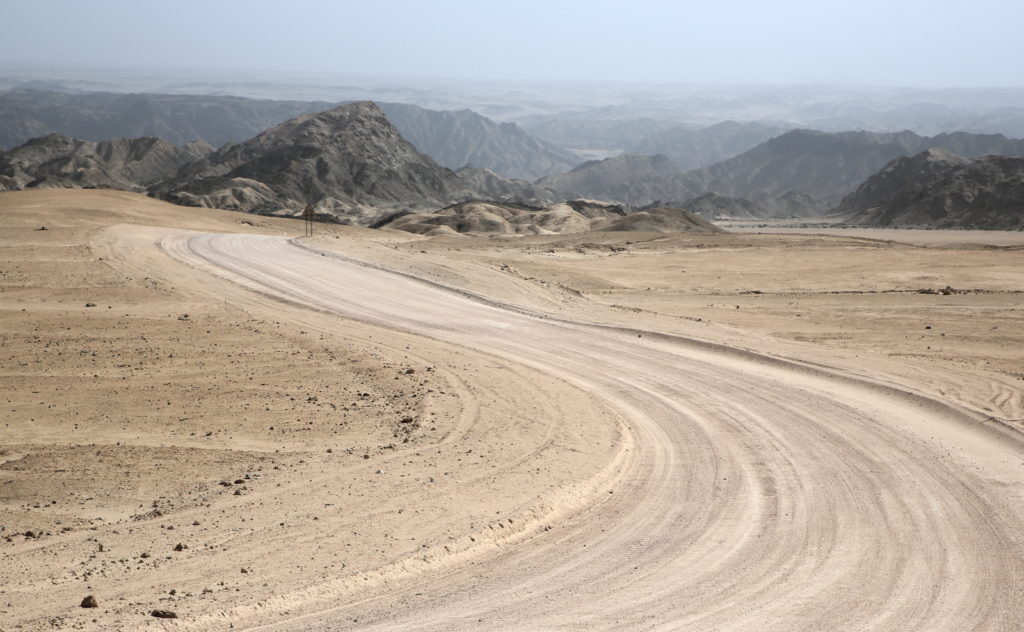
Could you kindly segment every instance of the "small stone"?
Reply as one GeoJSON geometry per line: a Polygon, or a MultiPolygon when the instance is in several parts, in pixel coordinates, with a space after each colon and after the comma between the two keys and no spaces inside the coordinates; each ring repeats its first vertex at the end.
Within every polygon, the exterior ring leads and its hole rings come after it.
{"type": "Polygon", "coordinates": [[[144,558],[143,559],[151,557],[149,553],[147,552],[143,552],[140,556],[140,558],[144,558]]]}
{"type": "Polygon", "coordinates": [[[179,552],[180,552],[187,549],[187,545],[181,544],[183,543],[178,543],[173,549],[174,551],[179,552]]]}
{"type": "Polygon", "coordinates": [[[405,371],[406,376],[407,375],[411,375],[415,373],[415,370],[411,368],[410,368],[405,371]]]}
{"type": "Polygon", "coordinates": [[[158,618],[163,618],[170,619],[177,618],[177,614],[173,611],[156,609],[151,611],[151,616],[158,618]]]}
{"type": "Polygon", "coordinates": [[[96,304],[91,302],[87,302],[84,306],[88,308],[92,307],[96,307],[96,304]]]}
{"type": "Polygon", "coordinates": [[[80,604],[82,608],[97,608],[98,604],[96,599],[93,595],[89,595],[84,598],[80,604]]]}

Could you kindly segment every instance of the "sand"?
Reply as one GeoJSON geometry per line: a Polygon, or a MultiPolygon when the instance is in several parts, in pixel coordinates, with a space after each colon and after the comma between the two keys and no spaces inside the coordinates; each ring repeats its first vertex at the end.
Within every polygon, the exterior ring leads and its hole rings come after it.
{"type": "Polygon", "coordinates": [[[172,206],[131,194],[97,191],[43,191],[0,194],[0,268],[5,409],[0,446],[0,629],[481,629],[1015,629],[1024,569],[1022,309],[1024,251],[1016,247],[886,241],[843,236],[594,234],[520,238],[437,238],[325,225],[305,240],[299,222],[172,206]],[[153,609],[174,611],[178,619],[154,619],[153,609]],[[78,607],[92,593],[99,608],[78,607]]]}

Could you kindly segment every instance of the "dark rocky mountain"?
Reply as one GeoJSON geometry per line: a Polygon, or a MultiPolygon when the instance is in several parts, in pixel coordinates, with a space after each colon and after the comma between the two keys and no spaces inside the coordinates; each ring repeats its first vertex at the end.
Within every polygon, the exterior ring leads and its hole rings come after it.
{"type": "Polygon", "coordinates": [[[667,156],[682,170],[696,169],[714,164],[742,153],[788,130],[781,126],[753,122],[749,123],[741,123],[733,121],[726,121],[709,127],[696,129],[691,126],[681,125],[653,133],[626,147],[629,153],[649,155],[660,154],[667,156]]]}
{"type": "Polygon", "coordinates": [[[399,207],[436,206],[471,197],[463,182],[453,173],[419,152],[397,132],[377,105],[371,102],[357,102],[316,114],[303,115],[274,127],[243,143],[225,146],[198,162],[186,166],[173,178],[154,188],[154,195],[176,203],[262,213],[278,213],[285,209],[296,212],[308,203],[314,205],[318,212],[356,223],[369,223],[399,207]]]}
{"type": "Polygon", "coordinates": [[[409,141],[421,152],[430,156],[441,165],[454,169],[470,166],[487,169],[507,178],[534,180],[544,176],[565,172],[582,162],[577,155],[531,136],[514,123],[497,123],[470,110],[450,111],[429,110],[412,104],[380,103],[380,107],[405,139],[409,141]]]}
{"type": "Polygon", "coordinates": [[[744,198],[779,208],[788,208],[802,196],[811,196],[810,204],[821,210],[833,205],[892,159],[916,153],[935,144],[957,148],[972,156],[989,153],[998,153],[1017,156],[1024,155],[1024,140],[1008,139],[1004,136],[960,133],[923,137],[911,132],[890,133],[846,132],[833,134],[808,130],[795,130],[771,139],[739,155],[706,168],[682,172],[666,157],[622,156],[583,164],[569,173],[542,179],[538,184],[567,196],[593,197],[635,206],[647,205],[659,200],[678,205],[705,193],[714,192],[727,197],[744,198]],[[789,198],[781,206],[775,202],[784,196],[789,198]]]}
{"type": "Polygon", "coordinates": [[[216,147],[228,142],[237,142],[250,138],[272,126],[302,114],[322,111],[337,105],[325,102],[279,101],[223,96],[94,93],[72,94],[51,91],[22,89],[0,92],[0,148],[17,146],[32,138],[54,133],[92,141],[128,137],[157,137],[178,145],[194,140],[203,140],[216,147]]]}
{"type": "Polygon", "coordinates": [[[1024,157],[988,156],[971,161],[940,149],[930,149],[910,157],[901,157],[893,160],[849,195],[833,210],[848,217],[845,224],[862,226],[1024,230],[1024,157]]]}
{"type": "MultiPolygon", "coordinates": [[[[159,137],[178,145],[198,138],[218,147],[228,142],[243,142],[273,126],[300,115],[320,112],[339,105],[325,102],[277,101],[221,96],[92,93],[71,94],[42,90],[18,89],[0,93],[0,148],[17,146],[30,139],[52,133],[93,141],[125,137],[159,137]]],[[[534,138],[512,123],[497,123],[470,110],[438,111],[405,104],[390,103],[381,105],[394,127],[419,150],[444,166],[455,169],[469,165],[489,169],[505,177],[534,180],[543,176],[567,171],[582,161],[575,154],[534,138]]]]}
{"type": "Polygon", "coordinates": [[[894,158],[911,155],[932,147],[961,151],[969,157],[993,153],[1018,156],[1024,155],[1024,140],[1011,140],[1003,136],[960,133],[923,137],[908,131],[896,133],[846,132],[832,134],[808,130],[794,130],[770,140],[736,157],[688,174],[694,188],[731,196],[748,197],[758,194],[776,196],[792,191],[805,192],[832,205],[894,158]]]}
{"type": "Polygon", "coordinates": [[[109,188],[140,191],[186,164],[201,158],[213,149],[205,143],[192,143],[180,148],[165,140],[154,138],[116,139],[99,142],[84,141],[57,134],[50,134],[29,141],[18,147],[0,154],[0,190],[14,190],[28,188],[109,188]]]}

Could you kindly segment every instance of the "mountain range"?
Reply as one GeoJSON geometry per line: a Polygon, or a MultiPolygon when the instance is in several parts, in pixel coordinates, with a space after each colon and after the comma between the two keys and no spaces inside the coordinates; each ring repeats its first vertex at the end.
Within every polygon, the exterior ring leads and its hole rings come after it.
{"type": "MultiPolygon", "coordinates": [[[[794,130],[771,139],[739,155],[711,166],[689,171],[679,170],[668,157],[624,155],[586,163],[565,174],[544,178],[538,184],[566,195],[603,199],[640,207],[658,200],[678,204],[707,193],[747,199],[778,199],[796,192],[813,198],[822,211],[833,205],[893,159],[914,154],[929,148],[943,148],[968,157],[990,154],[1024,156],[1024,140],[1009,139],[1000,134],[955,133],[924,137],[908,131],[897,133],[854,132],[828,133],[810,130],[794,130]]],[[[800,215],[794,209],[784,208],[785,213],[800,215]]]]}
{"type": "Polygon", "coordinates": [[[476,201],[463,202],[431,213],[414,213],[397,216],[376,226],[431,236],[440,236],[467,233],[498,234],[558,234],[601,231],[686,232],[722,232],[719,228],[683,209],[658,207],[627,214],[621,206],[589,200],[570,200],[543,207],[476,201]]]}
{"type": "Polygon", "coordinates": [[[178,147],[163,139],[153,138],[116,139],[97,142],[79,140],[56,134],[49,134],[31,140],[17,148],[0,154],[0,191],[30,188],[110,188],[134,191],[145,191],[147,187],[187,164],[203,157],[213,149],[208,144],[197,142],[178,147]]]}
{"type": "Polygon", "coordinates": [[[397,207],[440,206],[472,195],[455,173],[420,153],[402,137],[377,105],[371,102],[356,102],[315,114],[303,115],[271,128],[243,143],[225,145],[199,161],[186,165],[172,178],[159,184],[153,191],[157,197],[180,204],[206,206],[261,213],[272,213],[284,209],[298,210],[311,203],[322,213],[349,220],[368,222],[397,207]]]}
{"type": "Polygon", "coordinates": [[[845,224],[889,227],[972,228],[1011,230],[1024,230],[1024,157],[986,156],[972,161],[941,149],[930,149],[910,157],[901,157],[893,160],[849,195],[834,209],[835,213],[847,216],[845,224]]]}
{"type": "Polygon", "coordinates": [[[409,104],[380,103],[381,108],[398,131],[421,152],[430,156],[440,164],[452,169],[460,169],[467,166],[487,169],[507,178],[531,180],[569,170],[582,161],[576,154],[530,136],[514,123],[497,123],[468,109],[456,111],[436,111],[409,104]]]}
{"type": "Polygon", "coordinates": [[[689,125],[679,125],[650,134],[626,146],[626,153],[667,156],[680,170],[689,170],[709,166],[740,154],[791,129],[783,126],[753,122],[743,123],[732,121],[725,121],[705,128],[694,128],[689,125]]]}
{"type": "MultiPolygon", "coordinates": [[[[55,133],[89,141],[100,141],[112,138],[157,137],[179,145],[195,140],[204,141],[216,147],[229,143],[243,142],[272,127],[300,115],[320,112],[337,107],[338,103],[270,100],[220,96],[94,93],[74,94],[43,90],[19,89],[0,93],[0,148],[17,146],[33,138],[55,133]]],[[[381,103],[381,107],[400,134],[420,151],[444,166],[454,169],[470,166],[487,169],[507,178],[533,179],[569,170],[581,161],[575,154],[532,137],[514,123],[497,123],[470,110],[440,111],[402,103],[381,103]]]]}
{"type": "MultiPolygon", "coordinates": [[[[425,211],[475,199],[544,209],[557,200],[589,198],[630,207],[686,207],[709,217],[804,217],[820,215],[842,200],[842,210],[852,217],[869,208],[882,208],[881,202],[860,209],[858,199],[873,199],[870,187],[853,198],[846,197],[880,169],[922,149],[947,149],[971,159],[983,154],[1024,155],[1024,141],[993,135],[957,133],[923,137],[910,132],[897,133],[790,131],[709,167],[685,171],[666,155],[625,155],[587,162],[561,174],[530,181],[509,179],[487,168],[467,166],[455,172],[422,153],[402,135],[382,109],[372,102],[357,102],[286,120],[241,143],[228,143],[215,150],[203,141],[177,146],[155,137],[93,141],[52,134],[31,140],[0,155],[0,188],[77,187],[107,187],[141,191],[178,203],[253,212],[293,214],[308,204],[337,221],[371,224],[397,212],[425,211]]],[[[433,122],[435,136],[452,135],[457,128],[467,132],[459,138],[487,138],[493,153],[502,153],[497,147],[518,147],[544,155],[544,144],[530,142],[516,126],[498,126],[470,112],[440,113],[401,105],[392,116],[414,121],[428,143],[433,122]],[[511,145],[493,142],[495,129],[516,141],[511,145]]],[[[972,178],[985,176],[997,192],[1012,186],[1012,164],[987,161],[970,173],[972,178]]],[[[665,213],[648,213],[648,225],[667,221],[665,213]]],[[[935,154],[928,164],[956,163],[945,154],[935,154]]],[[[986,185],[980,185],[971,199],[988,200],[986,185]]],[[[884,212],[861,221],[884,223],[890,221],[884,212]]],[[[971,183],[959,176],[947,188],[971,183]]]]}

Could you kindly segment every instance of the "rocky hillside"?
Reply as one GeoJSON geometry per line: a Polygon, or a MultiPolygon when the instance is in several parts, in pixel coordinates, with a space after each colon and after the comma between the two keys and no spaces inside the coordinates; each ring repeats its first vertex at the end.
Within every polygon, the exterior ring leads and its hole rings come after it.
{"type": "Polygon", "coordinates": [[[681,125],[649,135],[627,147],[628,153],[648,155],[662,154],[668,157],[682,170],[689,170],[709,166],[740,154],[786,131],[783,127],[753,122],[743,123],[732,121],[727,121],[703,128],[681,125]]]}
{"type": "Polygon", "coordinates": [[[0,154],[0,190],[15,190],[29,188],[109,188],[143,192],[148,186],[190,162],[201,158],[213,149],[204,143],[192,143],[180,148],[164,140],[152,138],[117,139],[99,142],[86,141],[55,134],[50,134],[29,141],[18,147],[0,154]]]}
{"type": "Polygon", "coordinates": [[[464,187],[473,192],[477,198],[501,201],[509,201],[519,204],[535,206],[547,204],[555,201],[557,197],[555,193],[525,180],[515,180],[502,177],[490,170],[476,167],[464,167],[456,172],[464,187]]]}
{"type": "Polygon", "coordinates": [[[381,103],[381,108],[398,131],[421,152],[430,156],[441,165],[454,169],[470,166],[487,169],[507,178],[533,180],[545,176],[564,172],[571,169],[582,161],[575,154],[532,137],[514,123],[497,123],[468,109],[457,111],[436,111],[409,104],[381,103]]]}
{"type": "Polygon", "coordinates": [[[274,127],[241,144],[224,146],[201,161],[184,167],[174,178],[154,188],[154,195],[172,202],[195,206],[206,206],[262,213],[274,213],[286,209],[299,210],[308,203],[314,205],[319,212],[357,223],[367,223],[398,207],[440,206],[468,196],[463,183],[455,174],[419,152],[397,132],[379,108],[373,102],[357,102],[320,113],[301,116],[274,127]]]}
{"type": "Polygon", "coordinates": [[[859,226],[1024,230],[1024,157],[988,156],[971,161],[940,149],[929,149],[914,156],[895,159],[843,200],[834,212],[849,216],[845,223],[859,226]]]}
{"type": "Polygon", "coordinates": [[[822,215],[829,206],[806,193],[791,191],[778,196],[762,195],[754,196],[754,199],[736,198],[710,193],[691,199],[681,205],[685,208],[706,218],[719,219],[783,219],[816,217],[822,215]]]}
{"type": "Polygon", "coordinates": [[[472,201],[456,204],[432,213],[419,213],[407,214],[393,219],[381,227],[431,236],[458,234],[553,234],[582,232],[610,224],[612,220],[624,217],[624,210],[619,206],[581,200],[558,203],[548,207],[535,207],[513,204],[502,204],[479,201],[472,201]]]}
{"type": "Polygon", "coordinates": [[[278,101],[219,96],[97,93],[76,94],[39,90],[13,90],[0,93],[0,148],[15,147],[33,138],[55,133],[86,140],[99,141],[112,138],[157,137],[178,145],[194,140],[203,140],[216,147],[228,142],[237,142],[250,138],[272,126],[299,115],[322,111],[336,105],[324,102],[278,101]]]}
{"type": "Polygon", "coordinates": [[[635,211],[607,225],[594,228],[601,231],[624,231],[670,233],[694,233],[723,232],[723,230],[688,210],[674,207],[656,206],[635,211]]]}
{"type": "MultiPolygon", "coordinates": [[[[336,107],[338,103],[265,100],[223,96],[97,93],[72,94],[42,90],[21,89],[0,92],[0,148],[17,146],[33,138],[55,133],[93,141],[125,137],[159,137],[179,145],[197,138],[218,147],[228,142],[241,142],[296,116],[319,112],[336,107]]],[[[380,104],[392,123],[420,152],[432,157],[443,166],[456,169],[469,165],[489,169],[505,177],[533,180],[543,176],[567,171],[582,161],[575,154],[534,138],[512,123],[500,124],[469,110],[437,111],[406,104],[380,104]]]]}
{"type": "Polygon", "coordinates": [[[676,165],[668,157],[659,155],[651,156],[625,154],[620,156],[587,162],[564,174],[543,178],[535,183],[542,188],[552,190],[564,197],[580,197],[605,200],[640,206],[650,204],[658,200],[676,201],[688,199],[695,194],[676,165]]]}
{"type": "Polygon", "coordinates": [[[384,223],[382,227],[431,236],[462,234],[561,234],[594,231],[690,232],[720,232],[720,229],[680,208],[653,208],[628,215],[621,206],[583,199],[563,202],[541,207],[474,201],[457,204],[432,213],[418,213],[402,215],[384,223]]]}
{"type": "Polygon", "coordinates": [[[855,132],[829,133],[807,130],[795,130],[771,139],[739,155],[706,168],[682,172],[665,156],[622,156],[586,163],[568,173],[544,179],[537,183],[569,196],[594,197],[636,206],[663,200],[678,205],[689,199],[712,192],[725,196],[752,200],[769,200],[788,195],[808,195],[823,203],[815,205],[822,209],[832,206],[894,158],[911,155],[930,147],[961,148],[970,156],[992,153],[1016,156],[1024,155],[1024,140],[1008,139],[1001,135],[954,133],[925,138],[911,132],[889,133],[855,132]]]}

